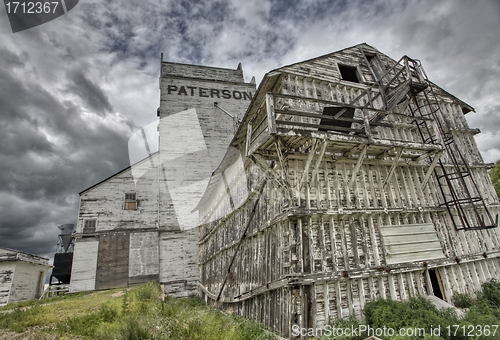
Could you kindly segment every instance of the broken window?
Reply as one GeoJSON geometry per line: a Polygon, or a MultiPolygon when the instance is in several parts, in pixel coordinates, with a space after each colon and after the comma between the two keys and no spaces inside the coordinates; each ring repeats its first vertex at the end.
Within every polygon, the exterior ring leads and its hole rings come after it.
{"type": "Polygon", "coordinates": [[[357,69],[355,66],[351,66],[338,64],[338,66],[341,76],[342,79],[348,81],[353,82],[360,83],[359,78],[357,73],[357,69]]]}
{"type": "Polygon", "coordinates": [[[83,233],[95,233],[96,229],[96,224],[97,220],[95,219],[86,219],[85,221],[84,219],[84,224],[83,233]]]}
{"type": "Polygon", "coordinates": [[[133,210],[137,209],[137,205],[136,194],[134,193],[125,193],[125,196],[124,209],[129,210],[133,210]]]}

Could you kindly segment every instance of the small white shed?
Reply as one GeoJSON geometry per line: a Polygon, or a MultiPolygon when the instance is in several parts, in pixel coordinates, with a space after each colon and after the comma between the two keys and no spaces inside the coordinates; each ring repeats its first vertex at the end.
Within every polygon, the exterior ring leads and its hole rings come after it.
{"type": "Polygon", "coordinates": [[[43,293],[44,289],[44,285],[48,270],[53,267],[49,263],[49,259],[15,250],[0,247],[0,307],[10,303],[26,300],[33,300],[39,298],[43,293]]]}

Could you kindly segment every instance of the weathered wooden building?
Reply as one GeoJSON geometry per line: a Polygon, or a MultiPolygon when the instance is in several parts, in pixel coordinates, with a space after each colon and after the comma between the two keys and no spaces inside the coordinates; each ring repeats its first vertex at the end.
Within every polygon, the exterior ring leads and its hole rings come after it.
{"type": "Polygon", "coordinates": [[[44,285],[48,270],[52,267],[49,263],[49,259],[19,251],[0,247],[0,307],[10,303],[27,300],[33,300],[41,297],[44,291],[44,285]]]}
{"type": "Polygon", "coordinates": [[[499,202],[487,172],[490,165],[484,164],[473,137],[479,130],[469,128],[464,115],[474,110],[470,106],[428,80],[420,62],[405,56],[397,62],[366,43],[274,70],[264,76],[223,161],[212,177],[208,188],[198,206],[200,214],[199,255],[200,290],[207,301],[221,303],[241,315],[256,319],[290,337],[292,326],[321,327],[334,318],[358,315],[367,301],[380,297],[401,300],[417,295],[433,295],[450,302],[453,292],[474,293],[485,280],[500,277],[500,237],[497,225],[499,202]]]}
{"type": "Polygon", "coordinates": [[[166,293],[177,296],[197,295],[198,266],[197,229],[198,215],[192,212],[203,193],[213,171],[222,159],[235,132],[238,120],[242,118],[255,91],[255,83],[245,83],[241,65],[236,69],[228,69],[164,62],[162,56],[160,82],[160,106],[158,110],[159,124],[152,129],[159,132],[157,137],[158,152],[152,153],[152,139],[142,128],[139,139],[128,148],[143,149],[146,157],[107,179],[81,192],[79,214],[76,228],[70,291],[94,290],[129,286],[155,279],[164,284],[166,293]]]}

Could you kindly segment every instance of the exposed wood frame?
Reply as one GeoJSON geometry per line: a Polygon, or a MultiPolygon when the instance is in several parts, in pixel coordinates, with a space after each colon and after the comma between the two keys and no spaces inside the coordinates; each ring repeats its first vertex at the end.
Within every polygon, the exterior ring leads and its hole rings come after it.
{"type": "Polygon", "coordinates": [[[365,156],[368,148],[368,145],[364,145],[364,146],[361,150],[356,164],[353,170],[351,178],[349,185],[350,188],[352,188],[356,180],[357,174],[365,156]]]}
{"type": "Polygon", "coordinates": [[[272,93],[266,93],[266,108],[268,120],[268,125],[269,133],[272,134],[276,134],[277,130],[276,129],[276,115],[274,105],[274,98],[272,93]]]}
{"type": "Polygon", "coordinates": [[[308,184],[310,184],[314,183],[319,170],[319,167],[321,163],[325,153],[327,145],[328,145],[328,140],[324,140],[322,144],[320,152],[316,160],[310,183],[308,181],[308,184]]]}
{"type": "Polygon", "coordinates": [[[393,160],[393,162],[388,174],[383,184],[383,189],[388,184],[391,178],[394,173],[396,167],[402,155],[404,147],[397,147],[397,153],[393,160]]]}
{"type": "Polygon", "coordinates": [[[434,157],[421,184],[421,188],[425,187],[440,158],[442,154],[442,151],[439,151],[434,157]]]}
{"type": "Polygon", "coordinates": [[[221,287],[216,300],[217,301],[219,300],[224,288],[226,283],[232,266],[240,248],[242,242],[245,238],[246,234],[255,214],[256,209],[259,201],[262,196],[263,190],[266,185],[266,179],[264,179],[264,183],[261,187],[257,197],[256,198],[254,205],[248,219],[247,223],[238,243],[237,243],[235,251],[231,260],[228,266],[225,277],[221,285],[221,287]]]}
{"type": "Polygon", "coordinates": [[[299,193],[303,185],[306,181],[311,163],[313,158],[315,154],[316,149],[319,143],[318,144],[318,139],[314,139],[313,145],[311,147],[302,176],[298,186],[299,193]]]}
{"type": "Polygon", "coordinates": [[[252,154],[250,157],[254,162],[262,171],[263,172],[265,177],[268,178],[267,174],[271,174],[273,178],[277,183],[284,196],[285,197],[290,194],[289,190],[289,186],[284,182],[282,178],[272,167],[268,165],[264,159],[260,156],[256,154],[252,154]]]}
{"type": "Polygon", "coordinates": [[[278,159],[284,176],[285,177],[281,179],[284,180],[287,186],[289,195],[291,200],[293,200],[293,196],[292,187],[288,171],[288,169],[285,165],[285,159],[283,154],[281,150],[282,146],[282,145],[286,147],[286,145],[281,139],[278,135],[275,135],[275,146],[277,151],[278,159]]]}

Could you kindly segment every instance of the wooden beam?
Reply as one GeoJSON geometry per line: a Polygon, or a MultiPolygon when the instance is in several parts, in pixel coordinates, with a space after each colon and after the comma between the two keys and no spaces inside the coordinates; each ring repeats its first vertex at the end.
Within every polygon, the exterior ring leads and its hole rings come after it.
{"type": "Polygon", "coordinates": [[[274,103],[273,94],[267,92],[266,97],[266,107],[268,122],[269,133],[272,134],[276,134],[276,115],[274,109],[274,103]]]}
{"type": "MultiPolygon", "coordinates": [[[[275,113],[280,114],[297,116],[323,119],[332,119],[332,116],[317,113],[305,112],[307,111],[287,110],[275,109],[275,113]]],[[[345,121],[352,122],[363,123],[363,119],[356,118],[340,117],[336,120],[341,121],[345,121]]],[[[393,127],[393,124],[388,123],[384,122],[378,122],[380,123],[370,124],[374,126],[393,127]]]]}
{"type": "Polygon", "coordinates": [[[247,126],[246,146],[245,152],[245,156],[248,157],[250,152],[250,148],[252,139],[252,125],[249,123],[247,126]]]}
{"type": "Polygon", "coordinates": [[[232,197],[229,185],[225,174],[225,169],[222,173],[222,178],[226,189],[226,193],[229,199],[230,205],[231,205],[231,209],[234,210],[235,208],[234,202],[232,197]]]}
{"type": "Polygon", "coordinates": [[[311,179],[311,184],[314,183],[316,177],[319,169],[319,165],[320,165],[325,153],[327,145],[328,145],[328,140],[324,140],[318,157],[316,161],[315,165],[311,179]]]}
{"type": "Polygon", "coordinates": [[[254,162],[261,170],[264,174],[264,175],[268,180],[268,175],[272,175],[273,179],[275,180],[283,195],[285,197],[290,194],[289,193],[289,189],[287,185],[282,179],[280,175],[271,167],[267,164],[265,160],[260,157],[259,155],[254,154],[250,156],[254,162]]]}
{"type": "Polygon", "coordinates": [[[312,146],[307,159],[303,174],[301,179],[299,183],[298,190],[300,192],[302,186],[305,182],[308,175],[309,168],[315,153],[316,149],[318,145],[318,141],[319,140],[315,139],[312,146]]]}
{"type": "Polygon", "coordinates": [[[282,144],[285,145],[281,140],[280,136],[275,135],[275,146],[277,151],[278,159],[284,176],[285,177],[281,179],[284,180],[287,186],[289,195],[291,200],[293,200],[293,195],[291,183],[289,176],[288,170],[284,162],[284,157],[281,150],[282,144]]]}
{"type": "Polygon", "coordinates": [[[383,185],[384,189],[385,187],[389,182],[393,174],[401,156],[403,152],[403,147],[397,147],[397,153],[394,159],[391,167],[388,174],[386,179],[385,180],[383,185]]]}
{"type": "Polygon", "coordinates": [[[362,113],[363,111],[363,120],[366,136],[367,134],[368,141],[369,143],[373,143],[372,132],[371,134],[370,123],[368,117],[368,113],[366,109],[363,108],[362,113]]]}
{"type": "Polygon", "coordinates": [[[421,188],[424,188],[430,178],[430,177],[442,154],[442,151],[439,151],[434,157],[421,184],[421,188]]]}
{"type": "Polygon", "coordinates": [[[368,147],[368,145],[365,145],[361,151],[357,162],[354,168],[349,186],[351,189],[356,180],[357,173],[362,163],[368,147]]]}
{"type": "Polygon", "coordinates": [[[435,155],[441,152],[440,150],[435,150],[423,154],[416,158],[415,157],[415,161],[420,161],[424,159],[435,155]]]}
{"type": "Polygon", "coordinates": [[[264,183],[260,189],[260,190],[253,207],[244,230],[236,247],[235,251],[227,269],[227,271],[219,292],[216,300],[217,302],[220,298],[229,275],[230,271],[235,259],[238,252],[241,246],[241,244],[245,237],[252,220],[253,220],[258,203],[262,195],[264,187],[266,186],[266,182],[264,182],[264,183]]]}
{"type": "Polygon", "coordinates": [[[345,154],[341,155],[344,157],[348,157],[354,154],[355,154],[361,150],[367,144],[361,143],[351,149],[343,153],[345,154]]]}

